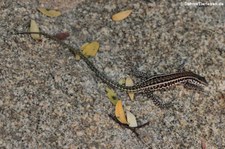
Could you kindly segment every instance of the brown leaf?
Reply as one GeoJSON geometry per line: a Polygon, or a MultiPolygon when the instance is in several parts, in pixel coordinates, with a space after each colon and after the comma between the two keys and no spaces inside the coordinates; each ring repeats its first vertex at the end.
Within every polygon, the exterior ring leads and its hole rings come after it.
{"type": "Polygon", "coordinates": [[[113,15],[112,18],[112,20],[116,21],[120,21],[126,18],[131,14],[132,10],[124,10],[126,11],[122,11],[113,15]]]}
{"type": "Polygon", "coordinates": [[[202,149],[206,149],[206,142],[203,138],[201,141],[201,147],[202,149]]]}
{"type": "Polygon", "coordinates": [[[60,40],[64,40],[68,37],[70,36],[69,32],[63,32],[59,33],[58,32],[55,36],[54,34],[54,37],[60,40]]]}

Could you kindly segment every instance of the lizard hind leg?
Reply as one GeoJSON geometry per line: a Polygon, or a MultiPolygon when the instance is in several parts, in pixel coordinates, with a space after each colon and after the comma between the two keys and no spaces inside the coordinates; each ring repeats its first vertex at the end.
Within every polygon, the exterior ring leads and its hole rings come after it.
{"type": "Polygon", "coordinates": [[[189,83],[190,82],[185,82],[183,86],[185,88],[189,90],[192,90],[200,92],[204,92],[204,89],[201,87],[195,84],[189,83]]]}
{"type": "Polygon", "coordinates": [[[148,98],[152,98],[151,99],[155,105],[162,109],[167,109],[172,107],[172,102],[176,99],[171,99],[173,100],[169,102],[165,102],[165,104],[159,97],[155,95],[151,92],[147,92],[146,94],[148,98]]]}

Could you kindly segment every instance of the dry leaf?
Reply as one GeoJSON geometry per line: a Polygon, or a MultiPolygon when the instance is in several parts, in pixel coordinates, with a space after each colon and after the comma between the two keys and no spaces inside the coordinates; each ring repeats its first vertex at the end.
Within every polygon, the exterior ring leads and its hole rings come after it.
{"type": "Polygon", "coordinates": [[[60,40],[65,40],[68,36],[69,38],[69,32],[63,32],[59,33],[58,32],[55,36],[54,34],[54,37],[60,40]]]}
{"type": "Polygon", "coordinates": [[[75,60],[79,61],[81,58],[79,54],[76,54],[75,56],[75,60]]]}
{"type": "Polygon", "coordinates": [[[61,12],[60,11],[52,10],[48,10],[45,8],[38,8],[39,11],[43,14],[50,17],[57,17],[61,15],[61,12]]]}
{"type": "Polygon", "coordinates": [[[132,79],[130,78],[132,77],[127,77],[125,83],[126,86],[133,86],[134,84],[132,79]]]}
{"type": "Polygon", "coordinates": [[[107,87],[106,89],[107,95],[107,96],[112,104],[115,105],[117,104],[115,103],[117,103],[119,99],[117,97],[116,93],[114,92],[115,91],[107,87]]]}
{"type": "Polygon", "coordinates": [[[90,56],[94,57],[96,54],[99,48],[99,43],[95,41],[93,42],[84,44],[81,48],[82,52],[85,56],[90,56]]]}
{"type": "Polygon", "coordinates": [[[129,99],[130,98],[133,102],[134,98],[134,92],[128,92],[129,99]]]}
{"type": "Polygon", "coordinates": [[[202,149],[206,149],[206,142],[203,138],[201,141],[201,147],[202,149]]]}
{"type": "Polygon", "coordinates": [[[137,123],[136,118],[130,111],[126,111],[127,120],[129,127],[137,127],[137,123]]]}
{"type": "Polygon", "coordinates": [[[84,50],[84,48],[90,43],[84,43],[81,47],[81,48],[79,49],[84,50]]]}
{"type": "Polygon", "coordinates": [[[113,15],[112,18],[112,20],[116,21],[120,21],[126,18],[131,14],[132,10],[125,10],[127,11],[122,11],[113,15]]]}
{"type": "Polygon", "coordinates": [[[119,100],[118,101],[116,104],[115,110],[115,114],[117,118],[121,123],[126,124],[127,124],[127,119],[126,121],[125,113],[123,109],[122,102],[123,101],[119,100]]]}
{"type": "MultiPolygon", "coordinates": [[[[40,32],[39,29],[38,25],[37,24],[34,20],[31,20],[30,28],[30,32],[40,32]]],[[[41,38],[39,34],[31,34],[31,37],[36,40],[40,40],[41,38]]]]}
{"type": "Polygon", "coordinates": [[[121,85],[124,85],[126,81],[126,80],[127,79],[124,78],[120,79],[118,83],[121,85]]]}
{"type": "MultiPolygon", "coordinates": [[[[90,43],[86,43],[82,45],[80,49],[83,51],[85,47],[86,46],[90,43]]],[[[80,60],[81,58],[79,54],[76,54],[75,57],[76,60],[80,60]]]]}
{"type": "MultiPolygon", "coordinates": [[[[133,80],[129,77],[127,77],[126,80],[125,85],[128,86],[133,86],[134,85],[133,80]]],[[[134,100],[134,93],[132,92],[128,92],[128,96],[129,96],[131,100],[134,100]]]]}

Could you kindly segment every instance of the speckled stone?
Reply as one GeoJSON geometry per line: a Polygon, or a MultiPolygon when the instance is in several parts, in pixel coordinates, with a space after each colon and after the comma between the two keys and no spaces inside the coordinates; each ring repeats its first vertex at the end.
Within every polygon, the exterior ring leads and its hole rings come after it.
{"type": "Polygon", "coordinates": [[[37,1],[33,0],[17,1],[11,1],[3,0],[0,4],[0,89],[0,148],[90,148],[130,148],[134,149],[145,148],[201,148],[202,142],[206,143],[207,148],[225,148],[225,41],[224,6],[210,6],[206,7],[188,6],[181,2],[172,3],[168,1],[127,0],[105,1],[107,0],[93,1],[86,0],[78,1],[64,0],[63,4],[59,1],[37,1]],[[156,93],[162,100],[169,101],[174,97],[175,99],[173,109],[160,109],[143,95],[136,95],[135,101],[130,101],[126,93],[117,91],[119,97],[127,106],[131,106],[131,111],[137,118],[139,124],[150,121],[150,125],[136,130],[140,135],[141,141],[129,130],[121,127],[108,117],[108,113],[114,113],[114,108],[106,97],[105,87],[93,74],[82,61],[76,61],[69,51],[55,42],[45,38],[40,42],[34,41],[27,35],[14,35],[18,31],[28,31],[30,19],[34,19],[39,24],[40,30],[48,33],[69,32],[70,36],[66,42],[77,48],[86,42],[95,41],[100,42],[100,50],[96,57],[91,59],[96,66],[114,80],[118,80],[127,76],[132,68],[137,67],[139,70],[149,72],[150,74],[176,72],[180,64],[185,63],[185,69],[193,71],[205,77],[208,81],[209,85],[204,93],[199,93],[178,87],[172,90],[156,93]],[[56,18],[49,18],[37,11],[37,7],[58,8],[63,14],[56,18]],[[126,9],[134,10],[129,17],[119,23],[111,20],[113,14],[126,9]]]}

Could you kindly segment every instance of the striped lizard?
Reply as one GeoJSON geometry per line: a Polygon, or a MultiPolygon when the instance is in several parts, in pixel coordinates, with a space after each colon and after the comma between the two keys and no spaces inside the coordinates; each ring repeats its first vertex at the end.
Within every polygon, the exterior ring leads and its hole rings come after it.
{"type": "Polygon", "coordinates": [[[203,90],[203,87],[208,85],[208,84],[205,78],[201,76],[190,71],[185,71],[168,74],[158,75],[150,77],[138,83],[133,86],[128,86],[122,85],[108,78],[104,73],[100,72],[88,58],[84,56],[82,52],[69,45],[62,41],[52,35],[42,32],[21,32],[17,34],[37,34],[42,35],[46,37],[55,41],[61,45],[69,49],[70,52],[75,55],[77,54],[81,57],[90,69],[94,72],[97,77],[101,79],[102,82],[113,88],[119,89],[123,91],[126,91],[138,93],[146,93],[148,97],[152,98],[153,101],[155,105],[159,106],[161,108],[165,108],[170,106],[170,103],[163,103],[157,98],[153,94],[154,91],[164,89],[181,84],[186,88],[197,90],[203,90]]]}

